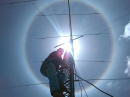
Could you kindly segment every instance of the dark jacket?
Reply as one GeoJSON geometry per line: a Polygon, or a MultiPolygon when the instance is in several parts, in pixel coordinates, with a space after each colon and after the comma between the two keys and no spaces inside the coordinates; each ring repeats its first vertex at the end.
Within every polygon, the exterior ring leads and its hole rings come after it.
{"type": "Polygon", "coordinates": [[[46,63],[51,62],[53,62],[55,65],[57,71],[59,68],[59,64],[64,64],[63,60],[62,60],[61,56],[58,56],[57,51],[53,51],[53,52],[49,54],[49,55],[45,60],[46,63]]]}

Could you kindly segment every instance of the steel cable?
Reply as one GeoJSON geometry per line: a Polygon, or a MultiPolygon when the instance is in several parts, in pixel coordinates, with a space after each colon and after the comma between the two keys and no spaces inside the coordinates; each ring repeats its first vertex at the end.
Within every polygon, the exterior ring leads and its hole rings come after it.
{"type": "Polygon", "coordinates": [[[78,74],[75,74],[77,77],[90,84],[103,93],[111,97],[113,97],[113,96],[103,91],[91,83],[86,80],[85,80],[77,75],[78,74]]]}

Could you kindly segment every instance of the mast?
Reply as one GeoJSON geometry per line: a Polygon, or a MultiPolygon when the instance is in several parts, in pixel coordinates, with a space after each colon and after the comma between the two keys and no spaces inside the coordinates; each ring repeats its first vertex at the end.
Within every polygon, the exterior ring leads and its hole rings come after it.
{"type": "MultiPolygon", "coordinates": [[[[70,90],[71,90],[71,94],[70,95],[71,97],[75,97],[75,89],[74,89],[74,69],[75,69],[75,65],[74,62],[73,63],[71,63],[71,65],[73,68],[70,68],[70,90]]],[[[69,0],[68,0],[68,9],[69,9],[69,29],[70,29],[70,44],[71,44],[71,46],[72,47],[71,50],[72,52],[71,53],[72,54],[72,57],[71,58],[73,58],[72,60],[74,60],[74,47],[73,47],[72,25],[71,25],[70,3],[69,0]]],[[[72,61],[71,61],[72,62],[72,61]]]]}

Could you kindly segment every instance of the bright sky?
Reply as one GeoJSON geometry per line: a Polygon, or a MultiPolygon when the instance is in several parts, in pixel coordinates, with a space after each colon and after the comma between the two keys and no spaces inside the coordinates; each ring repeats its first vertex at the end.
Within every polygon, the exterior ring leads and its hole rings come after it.
{"type": "MultiPolygon", "coordinates": [[[[0,97],[51,97],[48,84],[42,85],[37,85],[20,87],[16,88],[6,89],[1,89],[3,88],[17,86],[33,84],[44,83],[48,83],[48,79],[41,75],[40,70],[41,62],[36,61],[42,61],[53,51],[58,50],[54,47],[62,43],[69,41],[70,37],[57,37],[60,36],[70,36],[68,9],[67,0],[38,0],[30,2],[21,2],[22,0],[0,0],[0,86],[1,90],[0,93],[0,97]],[[61,14],[63,15],[40,16],[44,14],[46,15],[55,14],[61,14]],[[35,39],[37,38],[43,38],[41,39],[35,39]],[[42,39],[46,37],[49,38],[42,39]]],[[[80,35],[89,34],[106,33],[108,34],[94,35],[87,35],[74,41],[74,53],[77,73],[83,78],[86,79],[105,79],[126,78],[130,78],[130,27],[130,0],[79,0],[70,0],[70,4],[72,25],[73,38],[76,38],[80,35]],[[96,62],[98,61],[112,61],[110,62],[96,62]]],[[[115,97],[130,97],[130,87],[129,80],[99,80],[97,81],[89,81],[101,89],[115,97]]],[[[83,81],[88,97],[94,97],[98,95],[98,97],[108,97],[97,90],[88,84],[83,81]]],[[[81,93],[79,83],[75,82],[76,97],[81,97],[81,93]]],[[[65,45],[63,45],[66,50],[70,47],[69,43],[65,45]]],[[[86,96],[82,89],[83,95],[82,97],[86,97],[86,96]]]]}

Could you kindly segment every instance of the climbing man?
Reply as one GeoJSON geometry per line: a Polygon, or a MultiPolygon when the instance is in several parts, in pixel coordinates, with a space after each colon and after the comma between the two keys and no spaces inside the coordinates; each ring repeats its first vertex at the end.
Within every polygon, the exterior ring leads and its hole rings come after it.
{"type": "Polygon", "coordinates": [[[69,66],[65,64],[65,63],[62,59],[62,55],[64,51],[64,50],[63,48],[59,48],[59,49],[56,50],[58,51],[54,51],[51,53],[50,54],[43,62],[41,67],[40,70],[42,74],[43,75],[49,79],[49,83],[51,95],[54,97],[63,97],[65,96],[61,95],[60,91],[62,90],[63,91],[67,91],[66,87],[64,87],[63,82],[65,78],[65,74],[64,73],[59,71],[59,64],[61,66],[60,68],[64,69],[65,68],[70,68],[69,66]]]}

